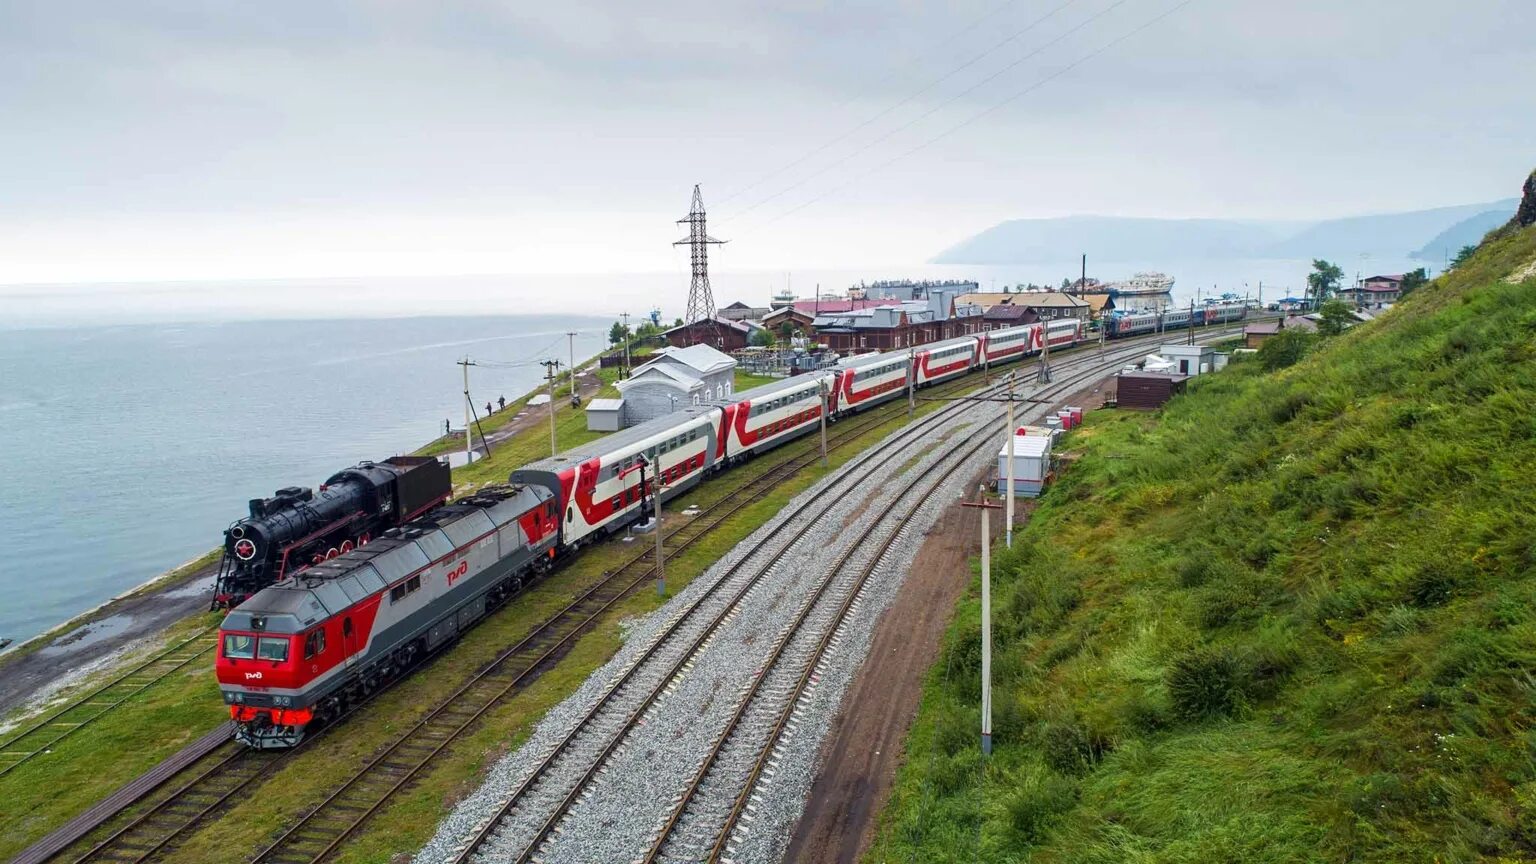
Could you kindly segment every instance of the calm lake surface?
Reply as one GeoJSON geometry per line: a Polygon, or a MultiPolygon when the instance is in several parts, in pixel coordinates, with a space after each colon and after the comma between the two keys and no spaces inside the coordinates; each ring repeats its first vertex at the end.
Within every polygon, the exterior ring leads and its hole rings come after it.
{"type": "Polygon", "coordinates": [[[495,364],[472,369],[471,394],[479,406],[504,394],[509,400],[536,387],[544,374],[536,359],[568,357],[566,331],[576,330],[575,355],[588,358],[605,345],[610,317],[506,316],[131,325],[0,330],[0,450],[7,462],[0,488],[0,633],[21,641],[220,544],[222,529],[245,512],[245,502],[286,485],[316,485],[339,468],[412,450],[441,434],[445,417],[462,426],[461,370],[454,362],[466,355],[495,364]]]}

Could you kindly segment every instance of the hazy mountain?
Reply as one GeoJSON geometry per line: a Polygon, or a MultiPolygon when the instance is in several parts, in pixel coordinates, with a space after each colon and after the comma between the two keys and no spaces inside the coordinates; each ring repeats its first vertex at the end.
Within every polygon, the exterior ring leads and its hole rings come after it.
{"type": "Polygon", "coordinates": [[[1400,213],[1371,215],[1323,221],[1267,248],[1263,257],[1351,259],[1361,254],[1402,256],[1418,249],[1452,226],[1482,213],[1502,209],[1507,220],[1519,202],[1512,200],[1466,205],[1400,213]]]}
{"type": "Polygon", "coordinates": [[[1409,256],[1415,259],[1437,261],[1443,260],[1447,255],[1454,256],[1458,250],[1467,245],[1474,245],[1480,242],[1486,233],[1508,222],[1515,208],[1515,202],[1511,201],[1509,207],[1490,210],[1476,214],[1447,228],[1409,256]]]}
{"type": "Polygon", "coordinates": [[[932,262],[938,264],[1001,265],[1057,263],[1083,253],[1101,260],[1190,260],[1210,258],[1354,258],[1362,253],[1401,257],[1430,243],[1441,233],[1501,210],[1506,220],[1517,202],[1505,201],[1313,222],[1294,222],[1206,219],[1178,220],[1092,216],[1012,220],[1001,223],[942,252],[932,262]]]}

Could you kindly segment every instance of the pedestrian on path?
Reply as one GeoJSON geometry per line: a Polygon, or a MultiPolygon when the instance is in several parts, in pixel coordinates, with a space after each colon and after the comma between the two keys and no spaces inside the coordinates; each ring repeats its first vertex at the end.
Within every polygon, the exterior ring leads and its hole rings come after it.
{"type": "Polygon", "coordinates": [[[504,410],[506,402],[504,396],[499,396],[497,402],[498,400],[498,410],[504,410]]]}
{"type": "Polygon", "coordinates": [[[486,413],[488,416],[493,413],[492,404],[488,401],[485,406],[486,410],[486,413]]]}

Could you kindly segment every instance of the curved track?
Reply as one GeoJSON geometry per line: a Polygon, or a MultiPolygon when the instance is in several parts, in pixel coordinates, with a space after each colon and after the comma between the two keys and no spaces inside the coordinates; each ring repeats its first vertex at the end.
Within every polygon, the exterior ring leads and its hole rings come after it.
{"type": "MultiPolygon", "coordinates": [[[[892,459],[909,454],[906,448],[932,426],[943,422],[966,406],[953,405],[907,427],[855,466],[857,470],[824,487],[792,517],[762,539],[702,595],[676,613],[642,653],[619,673],[578,723],[535,767],[456,853],[455,864],[479,860],[532,861],[629,735],[657,702],[691,666],[700,651],[735,612],[743,597],[778,564],[782,557],[837,499],[832,493],[855,488],[892,459]],[[512,815],[538,811],[541,802],[550,809],[532,836],[510,837],[516,831],[502,827],[512,815]],[[743,567],[784,533],[792,536],[755,572],[742,576],[743,567]],[[679,652],[668,640],[687,643],[679,652]],[[568,763],[584,763],[585,767],[573,770],[568,763]]],[[[1066,372],[1067,365],[1089,367],[1043,391],[1047,394],[1068,392],[1071,387],[1100,375],[1105,362],[1116,364],[1139,351],[1140,347],[1119,346],[1113,357],[1070,360],[1057,371],[1066,372]]],[[[834,584],[834,576],[861,545],[855,542],[803,609],[797,621],[783,632],[768,666],[772,666],[817,607],[817,601],[834,584]]],[[[995,432],[991,427],[974,432],[967,440],[961,462],[985,446],[995,432]]],[[[874,567],[872,563],[835,617],[839,623],[874,567]]],[[[954,461],[947,459],[936,463],[898,493],[898,501],[940,466],[954,461]]],[[[886,541],[886,549],[901,530],[899,526],[886,541]]],[[[755,680],[761,686],[766,674],[755,680]]]]}
{"type": "MultiPolygon", "coordinates": [[[[256,857],[256,861],[320,861],[331,854],[489,710],[555,660],[605,612],[655,575],[651,552],[641,550],[497,658],[340,785],[329,797],[256,857]]],[[[291,751],[265,754],[222,746],[205,746],[199,754],[180,754],[172,759],[193,757],[186,768],[142,786],[127,804],[77,827],[68,843],[113,821],[131,802],[144,799],[176,777],[189,777],[180,787],[68,861],[144,861],[152,859],[186,833],[206,822],[238,795],[324,736],[329,726],[291,751]]],[[[684,551],[739,511],[763,499],[780,484],[820,458],[813,432],[755,461],[780,458],[690,520],[672,528],[663,538],[668,558],[684,551]]],[[[91,722],[151,685],[213,650],[213,627],[184,641],[11,739],[7,747],[51,727],[63,733],[47,739],[52,743],[78,729],[64,715],[99,701],[99,711],[78,725],[91,722]],[[197,646],[190,655],[180,649],[197,646]]],[[[828,450],[844,447],[870,430],[893,420],[905,409],[898,399],[828,426],[828,450]]],[[[975,373],[923,390],[923,399],[941,398],[976,386],[975,373]]],[[[1130,348],[1132,355],[1164,338],[1156,335],[1112,342],[1117,357],[1130,348]]],[[[1088,355],[1094,342],[1059,352],[1056,371],[1088,355]]],[[[925,428],[948,414],[941,409],[900,430],[898,438],[925,428]]],[[[1030,362],[991,369],[992,375],[1015,368],[1029,369],[1030,362]]],[[[734,470],[752,472],[752,462],[734,470]]],[[[32,860],[50,860],[48,852],[32,860]]]]}

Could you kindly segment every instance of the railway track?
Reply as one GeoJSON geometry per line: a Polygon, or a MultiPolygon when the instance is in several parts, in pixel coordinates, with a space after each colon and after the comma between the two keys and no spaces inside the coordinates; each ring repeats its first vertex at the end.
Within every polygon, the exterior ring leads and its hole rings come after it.
{"type": "Polygon", "coordinates": [[[209,627],[162,650],[146,661],[76,699],[65,707],[36,722],[0,745],[0,778],[43,754],[130,700],[196,661],[209,655],[216,643],[216,627],[209,627]]]}
{"type": "MultiPolygon", "coordinates": [[[[729,844],[738,837],[742,818],[750,816],[754,792],[779,753],[779,745],[814,692],[817,674],[844,634],[845,622],[856,609],[868,582],[891,562],[886,561],[894,544],[907,535],[910,522],[930,495],[949,478],[940,472],[897,519],[874,554],[849,578],[839,580],[861,546],[850,546],[829,571],[817,595],[808,602],[794,624],[783,632],[760,673],[750,681],[728,724],[723,728],[681,795],[672,800],[662,823],[641,860],[645,864],[661,862],[716,862],[737,851],[729,844]],[[833,596],[817,615],[812,614],[827,592],[833,596]],[[828,590],[838,581],[844,582],[835,593],[828,590]]],[[[995,442],[995,429],[986,423],[963,444],[964,454],[952,463],[957,466],[967,463],[995,442]]],[[[910,484],[897,500],[902,500],[938,468],[951,463],[936,462],[910,484]]],[[[1047,394],[1063,396],[1090,374],[1048,389],[1047,394]]]]}
{"type": "MultiPolygon", "coordinates": [[[[796,514],[760,540],[704,593],[673,614],[640,654],[618,672],[595,703],[554,747],[543,754],[525,777],[454,853],[454,864],[482,860],[526,862],[536,860],[576,803],[585,797],[594,782],[656,704],[694,664],[700,653],[740,608],[741,601],[777,568],[784,556],[825,513],[814,506],[826,498],[828,511],[843,491],[856,489],[889,461],[909,455],[911,443],[922,442],[926,423],[908,427],[877,458],[873,455],[858,464],[858,469],[824,488],[796,514]],[[746,566],[785,534],[791,535],[760,567],[745,573],[746,566]],[[530,824],[537,824],[531,833],[513,837],[530,824]],[[541,822],[529,813],[548,812],[541,822]]],[[[863,546],[855,541],[804,606],[795,621],[781,632],[765,669],[771,668],[814,615],[827,615],[818,602],[839,580],[833,578],[863,546]]],[[[964,463],[989,441],[994,431],[988,425],[968,438],[964,455],[935,462],[896,497],[898,501],[941,466],[964,463]]],[[[876,564],[872,563],[851,591],[838,594],[847,600],[833,618],[840,624],[876,564]]],[[[1049,393],[1061,392],[1099,373],[1095,367],[1044,390],[1049,393]]],[[[915,505],[875,557],[877,563],[917,509],[915,505]]],[[[956,405],[924,419],[939,423],[967,406],[956,405]]],[[[769,676],[756,676],[742,711],[769,676]]],[[[837,627],[824,628],[829,640],[837,627]]],[[[942,473],[929,490],[948,477],[942,473]]],[[[1115,362],[1128,355],[1121,348],[1115,362]]]]}
{"type": "MultiPolygon", "coordinates": [[[[489,710],[555,660],[604,613],[654,576],[654,558],[642,550],[604,577],[493,662],[362,767],[284,835],[256,856],[255,861],[318,861],[328,857],[489,710]]],[[[214,748],[172,777],[189,778],[165,798],[131,817],[74,858],[55,856],[46,860],[138,862],[152,860],[185,834],[205,823],[235,798],[330,732],[334,726],[322,730],[291,751],[260,754],[231,746],[214,748]]],[[[782,482],[820,458],[814,434],[778,451],[787,455],[685,523],[678,524],[663,537],[668,557],[681,553],[739,511],[763,499],[782,482]]],[[[212,628],[185,641],[95,692],[137,683],[138,689],[106,703],[90,722],[167,675],[208,654],[214,646],[212,628]],[[201,638],[208,642],[191,656],[175,652],[201,638]]],[[[829,426],[829,452],[857,440],[865,433],[896,418],[905,408],[897,400],[829,426]]],[[[941,398],[976,386],[974,373],[925,391],[926,398],[941,398]]],[[[11,739],[18,742],[91,700],[89,696],[11,739]]],[[[1114,343],[1119,353],[1159,341],[1159,335],[1114,343]]],[[[1091,344],[1058,353],[1064,364],[1093,350],[1091,344]]],[[[80,830],[77,836],[98,830],[122,813],[121,809],[80,830]]],[[[927,427],[929,419],[942,416],[942,409],[901,431],[927,427]]],[[[169,777],[143,790],[140,800],[169,783],[169,777]]]]}
{"type": "MultiPolygon", "coordinates": [[[[654,558],[644,553],[631,561],[637,571],[631,578],[617,579],[623,570],[592,588],[597,607],[567,627],[543,627],[502,655],[499,659],[369,762],[358,773],[256,857],[256,862],[310,862],[324,860],[418,775],[449,745],[460,738],[482,717],[549,662],[615,604],[654,576],[654,558]]],[[[735,512],[765,497],[785,477],[793,474],[820,454],[807,454],[801,462],[790,461],[753,479],[740,497],[728,497],[711,508],[724,508],[704,530],[692,534],[674,547],[674,552],[685,549],[735,512]]],[[[898,435],[916,437],[957,408],[944,408],[903,429],[898,435]]],[[[887,415],[860,424],[844,440],[852,440],[860,432],[888,421],[887,415]]],[[[579,600],[565,611],[571,612],[584,601],[579,600]]],[[[564,612],[549,623],[553,624],[563,618],[564,612]]]]}

